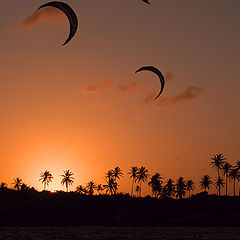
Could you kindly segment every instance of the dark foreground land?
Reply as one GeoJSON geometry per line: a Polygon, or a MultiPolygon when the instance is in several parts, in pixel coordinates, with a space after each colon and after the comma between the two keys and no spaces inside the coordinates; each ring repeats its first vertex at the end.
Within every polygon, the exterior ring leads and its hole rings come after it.
{"type": "Polygon", "coordinates": [[[7,190],[0,192],[0,226],[16,226],[23,227],[46,226],[72,226],[100,226],[133,227],[137,226],[154,227],[194,226],[201,227],[240,227],[240,197],[222,197],[201,195],[193,197],[189,199],[178,200],[170,199],[155,199],[150,197],[142,198],[132,198],[128,195],[106,196],[85,196],[74,193],[64,193],[62,192],[54,194],[47,192],[35,192],[27,191],[27,192],[7,190]]]}
{"type": "Polygon", "coordinates": [[[78,240],[169,240],[186,239],[190,240],[203,239],[219,240],[240,239],[240,228],[218,228],[214,227],[210,228],[182,227],[112,227],[7,227],[0,227],[0,239],[9,240],[14,239],[23,240],[21,239],[36,240],[54,239],[69,240],[75,239],[78,240]]]}

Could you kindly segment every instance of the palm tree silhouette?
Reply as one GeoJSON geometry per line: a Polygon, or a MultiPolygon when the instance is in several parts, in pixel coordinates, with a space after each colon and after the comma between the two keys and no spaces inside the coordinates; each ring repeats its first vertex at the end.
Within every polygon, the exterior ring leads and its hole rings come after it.
{"type": "Polygon", "coordinates": [[[21,187],[21,191],[29,191],[30,189],[31,188],[24,183],[22,183],[21,187]]]}
{"type": "Polygon", "coordinates": [[[91,181],[87,183],[86,188],[88,192],[89,195],[93,195],[94,193],[94,191],[97,187],[94,181],[91,181]]]}
{"type": "Polygon", "coordinates": [[[234,181],[233,182],[234,195],[235,197],[235,182],[239,177],[239,172],[237,168],[236,167],[232,167],[232,168],[229,173],[229,178],[234,181]]]}
{"type": "Polygon", "coordinates": [[[113,171],[112,169],[113,177],[116,179],[121,179],[119,178],[123,176],[123,175],[122,171],[119,167],[115,167],[113,171]]]}
{"type": "Polygon", "coordinates": [[[176,198],[177,196],[180,200],[181,199],[185,196],[186,192],[186,182],[185,182],[183,177],[179,177],[176,184],[176,198]]]}
{"type": "Polygon", "coordinates": [[[218,196],[221,196],[221,187],[224,187],[225,183],[223,178],[224,177],[221,176],[217,177],[215,183],[214,182],[215,188],[216,188],[218,192],[218,196]]]}
{"type": "Polygon", "coordinates": [[[0,187],[1,190],[6,189],[7,189],[7,184],[5,182],[1,182],[0,187]]]}
{"type": "Polygon", "coordinates": [[[115,177],[114,176],[113,170],[109,170],[105,175],[104,179],[105,178],[107,180],[115,177]]]}
{"type": "Polygon", "coordinates": [[[43,185],[44,183],[44,190],[46,190],[46,186],[50,184],[50,182],[52,182],[53,177],[51,173],[50,172],[46,170],[45,172],[41,172],[40,175],[40,179],[38,180],[42,182],[43,185]]]}
{"type": "Polygon", "coordinates": [[[200,183],[200,188],[205,190],[206,192],[208,188],[209,191],[211,185],[213,182],[212,183],[211,178],[209,175],[205,175],[201,178],[200,183]]]}
{"type": "Polygon", "coordinates": [[[76,187],[76,192],[80,194],[81,195],[86,195],[87,194],[87,190],[86,189],[83,185],[80,185],[76,187]]]}
{"type": "Polygon", "coordinates": [[[142,194],[142,183],[145,183],[147,181],[148,177],[149,176],[148,171],[145,167],[141,167],[138,172],[137,175],[137,179],[140,184],[140,198],[142,194]]]}
{"type": "Polygon", "coordinates": [[[137,194],[137,197],[140,197],[141,190],[139,185],[137,185],[135,190],[137,194]]]}
{"type": "Polygon", "coordinates": [[[210,163],[210,164],[213,168],[217,169],[218,173],[218,177],[220,176],[219,173],[220,175],[220,170],[221,170],[225,162],[225,160],[227,160],[221,152],[220,154],[213,155],[215,156],[211,158],[213,160],[210,163]]]}
{"type": "Polygon", "coordinates": [[[21,188],[22,183],[23,185],[22,179],[18,177],[19,178],[14,179],[14,182],[12,184],[15,186],[13,188],[18,190],[19,192],[21,188]]]}
{"type": "Polygon", "coordinates": [[[101,194],[104,189],[105,188],[101,185],[103,184],[98,184],[97,189],[99,196],[101,194]]]}
{"type": "Polygon", "coordinates": [[[110,193],[110,195],[116,194],[118,190],[118,185],[114,178],[111,177],[106,179],[107,184],[105,186],[104,184],[104,188],[106,189],[106,194],[110,193]]]}
{"type": "Polygon", "coordinates": [[[73,174],[74,173],[69,170],[65,170],[63,175],[60,176],[64,178],[61,180],[61,184],[63,185],[65,184],[67,192],[68,192],[69,185],[71,185],[75,182],[74,181],[72,176],[73,174]]]}
{"type": "Polygon", "coordinates": [[[166,194],[168,198],[170,198],[174,197],[175,193],[175,186],[172,179],[168,179],[168,180],[165,186],[164,187],[166,190],[166,194]]]}
{"type": "Polygon", "coordinates": [[[193,180],[188,180],[186,184],[186,190],[187,190],[189,194],[189,199],[190,197],[190,192],[194,190],[195,187],[194,184],[193,180]]]}
{"type": "MultiPolygon", "coordinates": [[[[238,175],[237,178],[239,184],[240,181],[240,161],[236,161],[236,167],[238,171],[238,175]]],[[[240,183],[239,185],[239,197],[240,195],[240,183]]]]}
{"type": "Polygon", "coordinates": [[[152,191],[154,197],[159,197],[157,196],[161,195],[162,189],[163,188],[162,185],[163,181],[162,180],[162,176],[161,178],[160,173],[154,173],[156,174],[152,175],[148,184],[151,187],[152,191]]]}
{"type": "Polygon", "coordinates": [[[133,196],[133,191],[134,183],[136,182],[137,178],[138,174],[137,176],[138,172],[138,168],[136,167],[131,167],[130,172],[127,174],[130,174],[130,178],[132,178],[132,183],[131,192],[131,196],[133,196]]]}
{"type": "Polygon", "coordinates": [[[228,194],[228,179],[230,171],[232,167],[232,166],[229,162],[225,162],[222,168],[222,171],[226,178],[225,182],[226,186],[226,197],[228,194]]]}

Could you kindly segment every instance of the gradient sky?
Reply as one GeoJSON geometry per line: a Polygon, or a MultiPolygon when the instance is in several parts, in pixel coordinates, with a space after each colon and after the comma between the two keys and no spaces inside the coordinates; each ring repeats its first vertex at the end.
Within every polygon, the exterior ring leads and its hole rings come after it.
{"type": "MultiPolygon", "coordinates": [[[[69,29],[67,19],[59,12],[47,12],[29,25],[24,24],[22,20],[31,15],[45,0],[10,0],[2,4],[0,17],[1,51],[0,92],[0,181],[8,182],[9,186],[15,177],[20,177],[28,184],[40,189],[39,172],[49,169],[55,178],[49,189],[64,189],[59,183],[62,172],[68,169],[74,172],[75,183],[71,190],[80,184],[93,180],[99,183],[104,183],[103,176],[107,170],[119,166],[127,173],[132,166],[146,166],[151,173],[160,172],[165,179],[170,177],[174,179],[181,176],[195,181],[198,189],[198,183],[202,174],[208,174],[215,178],[217,173],[209,166],[210,158],[217,153],[223,153],[233,165],[236,160],[240,160],[239,140],[240,130],[240,112],[239,107],[240,69],[239,65],[240,47],[240,0],[151,0],[151,7],[139,0],[96,0],[82,1],[78,0],[66,1],[76,12],[79,18],[79,28],[77,34],[67,46],[61,46],[67,37],[69,29]],[[156,95],[159,89],[159,81],[152,73],[133,73],[143,65],[153,65],[159,68],[166,77],[166,87],[162,96],[156,101],[147,101],[152,94],[156,95]]],[[[120,190],[125,192],[130,191],[130,179],[126,175],[120,182],[120,190]]]]}

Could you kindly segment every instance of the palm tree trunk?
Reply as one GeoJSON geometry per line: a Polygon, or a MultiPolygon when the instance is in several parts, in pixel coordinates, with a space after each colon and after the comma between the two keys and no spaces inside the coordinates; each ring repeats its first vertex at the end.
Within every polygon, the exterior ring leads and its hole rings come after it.
{"type": "Polygon", "coordinates": [[[226,197],[228,195],[227,192],[227,173],[226,176],[226,197]]]}
{"type": "Polygon", "coordinates": [[[68,193],[68,185],[66,181],[66,187],[68,193]]]}
{"type": "Polygon", "coordinates": [[[132,183],[131,194],[131,198],[133,195],[133,189],[134,183],[134,179],[133,177],[132,183]]]}
{"type": "Polygon", "coordinates": [[[140,196],[141,198],[142,188],[142,181],[140,181],[140,196]]]}
{"type": "Polygon", "coordinates": [[[234,198],[235,196],[235,178],[234,180],[234,198]]]}

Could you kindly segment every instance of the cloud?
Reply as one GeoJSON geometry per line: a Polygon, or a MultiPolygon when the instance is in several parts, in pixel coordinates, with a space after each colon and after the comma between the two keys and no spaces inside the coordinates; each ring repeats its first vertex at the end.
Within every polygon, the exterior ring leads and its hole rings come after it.
{"type": "Polygon", "coordinates": [[[126,91],[133,90],[137,89],[139,86],[138,82],[137,81],[133,81],[127,84],[128,85],[120,84],[118,85],[117,88],[122,91],[126,91]]]}
{"type": "MultiPolygon", "coordinates": [[[[191,86],[187,88],[182,92],[178,94],[172,96],[166,97],[162,97],[156,105],[159,107],[168,107],[173,106],[179,103],[185,103],[190,102],[199,97],[203,90],[204,89],[195,86],[191,86]]],[[[155,95],[152,93],[147,95],[146,96],[144,99],[144,103],[149,103],[154,101],[155,95]]]]}
{"type": "Polygon", "coordinates": [[[36,11],[20,20],[16,23],[8,28],[8,29],[13,30],[30,30],[34,28],[43,23],[46,23],[55,25],[59,27],[61,26],[62,21],[64,18],[65,17],[63,13],[59,10],[55,8],[49,7],[47,7],[40,10],[41,11],[36,11]]]}
{"type": "Polygon", "coordinates": [[[94,93],[100,92],[101,91],[112,86],[114,84],[114,80],[110,78],[108,79],[107,79],[99,83],[95,84],[88,85],[85,90],[85,93],[89,94],[94,93]]]}

